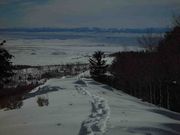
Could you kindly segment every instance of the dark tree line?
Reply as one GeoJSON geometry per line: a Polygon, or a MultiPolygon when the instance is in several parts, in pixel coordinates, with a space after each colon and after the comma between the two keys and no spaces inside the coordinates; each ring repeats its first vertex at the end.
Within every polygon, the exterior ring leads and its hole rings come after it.
{"type": "Polygon", "coordinates": [[[4,83],[5,83],[9,81],[9,76],[10,78],[13,74],[13,70],[12,72],[13,67],[11,61],[10,61],[13,56],[5,49],[4,50],[3,46],[6,42],[5,40],[1,42],[0,45],[0,88],[2,88],[4,83]]]}
{"type": "Polygon", "coordinates": [[[112,64],[110,69],[112,74],[113,74],[113,78],[111,78],[111,85],[119,89],[123,90],[127,93],[131,95],[135,96],[149,102],[169,109],[175,111],[180,112],[180,54],[180,25],[176,25],[171,31],[167,32],[163,38],[159,41],[157,48],[154,49],[150,48],[150,51],[132,52],[121,52],[117,53],[115,59],[112,64]]]}

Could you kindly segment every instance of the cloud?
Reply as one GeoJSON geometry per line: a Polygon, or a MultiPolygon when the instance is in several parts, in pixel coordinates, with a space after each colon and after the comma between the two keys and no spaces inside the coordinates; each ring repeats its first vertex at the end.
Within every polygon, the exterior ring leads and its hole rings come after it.
{"type": "MultiPolygon", "coordinates": [[[[8,5],[7,7],[19,6],[21,8],[11,8],[10,11],[5,11],[6,16],[7,20],[16,20],[15,23],[9,23],[8,26],[12,25],[13,26],[36,27],[40,26],[51,27],[79,27],[84,26],[119,27],[129,27],[164,26],[169,24],[173,12],[180,13],[180,0],[150,0],[152,1],[146,0],[50,0],[30,0],[32,1],[26,0],[1,0],[0,4],[4,3],[4,4],[8,5]],[[12,13],[16,13],[16,18],[9,19],[12,13]]],[[[4,15],[0,15],[1,18],[4,15]]]]}
{"type": "Polygon", "coordinates": [[[38,3],[42,3],[48,1],[46,0],[1,0],[0,2],[0,6],[12,5],[15,4],[15,5],[20,4],[24,5],[25,4],[30,4],[31,2],[31,4],[35,3],[33,4],[38,3]]]}

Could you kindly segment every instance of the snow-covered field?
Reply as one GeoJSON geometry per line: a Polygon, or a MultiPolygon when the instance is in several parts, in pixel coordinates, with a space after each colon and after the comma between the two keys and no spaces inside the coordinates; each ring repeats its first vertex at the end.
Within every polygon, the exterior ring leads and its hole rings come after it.
{"type": "Polygon", "coordinates": [[[100,43],[96,41],[89,41],[86,39],[70,39],[66,40],[54,39],[15,39],[11,40],[8,40],[6,45],[5,46],[9,52],[15,56],[12,61],[14,64],[23,65],[44,65],[63,64],[79,62],[82,63],[87,63],[88,61],[89,56],[91,56],[95,51],[99,51],[99,50],[103,51],[107,54],[108,54],[119,51],[126,50],[139,50],[140,48],[136,46],[117,45],[109,43],[104,43],[102,42],[100,43]]]}
{"type": "Polygon", "coordinates": [[[180,135],[180,114],[179,114],[163,109],[157,107],[130,96],[114,89],[106,85],[98,83],[89,78],[83,78],[83,74],[76,77],[66,78],[66,77],[49,80],[43,85],[33,90],[30,94],[31,96],[26,96],[26,100],[23,101],[23,106],[19,109],[6,111],[2,110],[0,112],[0,135],[63,135],[103,135],[101,134],[109,135],[180,135]],[[46,94],[39,95],[33,94],[39,90],[43,91],[50,91],[46,94]]]}

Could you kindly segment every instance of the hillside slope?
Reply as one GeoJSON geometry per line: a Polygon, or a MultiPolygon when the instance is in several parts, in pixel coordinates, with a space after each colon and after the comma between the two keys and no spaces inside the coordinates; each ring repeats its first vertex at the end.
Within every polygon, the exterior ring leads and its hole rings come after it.
{"type": "Polygon", "coordinates": [[[157,107],[130,96],[120,91],[118,91],[106,85],[100,84],[89,78],[83,78],[78,76],[76,77],[62,78],[49,80],[43,85],[33,90],[30,97],[23,101],[23,105],[20,109],[8,110],[9,111],[1,110],[0,113],[0,134],[3,135],[41,135],[51,135],[49,134],[58,135],[99,135],[103,134],[110,135],[120,135],[118,134],[127,135],[180,135],[180,114],[163,109],[157,107]],[[47,91],[50,93],[36,96],[34,93],[38,91],[47,91]]]}

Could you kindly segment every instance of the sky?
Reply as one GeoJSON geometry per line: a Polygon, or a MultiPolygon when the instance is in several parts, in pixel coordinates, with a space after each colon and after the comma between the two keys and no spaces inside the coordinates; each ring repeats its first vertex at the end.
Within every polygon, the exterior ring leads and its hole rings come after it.
{"type": "Polygon", "coordinates": [[[172,22],[173,15],[180,15],[180,0],[0,0],[0,28],[28,27],[57,27],[62,28],[85,27],[92,27],[115,28],[135,28],[158,27],[169,27],[172,22]]]}

